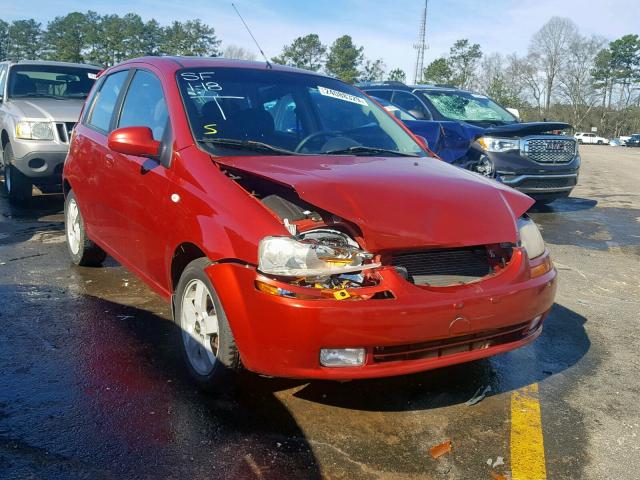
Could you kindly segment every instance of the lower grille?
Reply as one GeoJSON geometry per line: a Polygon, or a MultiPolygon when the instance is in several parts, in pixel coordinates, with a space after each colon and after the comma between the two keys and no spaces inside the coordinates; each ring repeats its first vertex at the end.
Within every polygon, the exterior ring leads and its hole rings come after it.
{"type": "Polygon", "coordinates": [[[523,151],[528,158],[536,162],[543,163],[568,163],[575,157],[575,140],[571,139],[529,139],[524,142],[523,151]]]}
{"type": "Polygon", "coordinates": [[[549,177],[537,179],[538,178],[530,178],[526,179],[517,185],[517,188],[525,188],[548,189],[567,187],[571,187],[576,185],[577,181],[577,177],[573,176],[574,177],[565,177],[551,178],[549,177]]]}
{"type": "Polygon", "coordinates": [[[492,272],[486,248],[482,246],[452,249],[429,250],[417,252],[397,254],[392,259],[392,265],[405,268],[415,284],[441,286],[466,283],[477,280],[492,272]]]}
{"type": "Polygon", "coordinates": [[[532,324],[527,322],[507,327],[490,330],[462,336],[414,344],[387,346],[378,346],[373,348],[373,360],[378,363],[397,361],[437,358],[458,353],[480,350],[499,345],[521,340],[532,334],[536,329],[531,330],[532,324]]]}

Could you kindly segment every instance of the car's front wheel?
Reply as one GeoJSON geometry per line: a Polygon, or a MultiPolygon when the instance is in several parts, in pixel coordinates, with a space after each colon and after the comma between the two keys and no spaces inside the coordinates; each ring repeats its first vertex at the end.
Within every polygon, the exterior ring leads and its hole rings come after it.
{"type": "Polygon", "coordinates": [[[31,198],[32,194],[32,184],[28,177],[18,170],[13,164],[13,152],[11,144],[9,142],[4,148],[3,156],[4,170],[4,180],[5,190],[10,203],[17,204],[25,202],[31,198]]]}
{"type": "Polygon", "coordinates": [[[192,261],[183,271],[177,286],[174,299],[174,312],[180,349],[190,375],[203,390],[213,391],[223,383],[227,375],[242,368],[238,350],[221,302],[204,270],[210,263],[205,257],[192,261]]]}
{"type": "Polygon", "coordinates": [[[79,208],[78,203],[72,190],[67,195],[65,202],[65,228],[68,251],[74,264],[82,266],[100,266],[106,258],[106,252],[87,237],[84,221],[79,208]]]}

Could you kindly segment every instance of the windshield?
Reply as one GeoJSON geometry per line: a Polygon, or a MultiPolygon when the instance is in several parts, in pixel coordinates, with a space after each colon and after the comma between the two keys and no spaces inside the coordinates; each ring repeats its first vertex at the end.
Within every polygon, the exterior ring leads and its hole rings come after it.
{"type": "Polygon", "coordinates": [[[219,155],[227,155],[232,148],[235,155],[278,154],[326,154],[426,156],[420,147],[393,119],[358,90],[337,80],[314,75],[267,70],[210,67],[177,71],[177,80],[195,140],[219,155]]]}
{"type": "Polygon", "coordinates": [[[86,98],[97,77],[98,68],[86,68],[70,66],[46,65],[15,65],[10,71],[8,90],[8,96],[13,98],[34,97],[46,97],[62,99],[71,98],[77,98],[82,99],[86,98]]]}
{"type": "Polygon", "coordinates": [[[470,122],[490,122],[513,123],[518,121],[513,115],[489,98],[483,95],[461,91],[442,91],[420,90],[421,94],[425,95],[442,116],[452,120],[460,120],[470,122]]]}

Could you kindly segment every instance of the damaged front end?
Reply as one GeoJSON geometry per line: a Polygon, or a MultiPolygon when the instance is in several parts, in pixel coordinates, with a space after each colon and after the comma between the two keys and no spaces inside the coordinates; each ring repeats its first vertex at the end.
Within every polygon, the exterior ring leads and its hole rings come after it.
{"type": "Polygon", "coordinates": [[[424,288],[455,287],[477,282],[498,275],[506,269],[514,256],[515,242],[496,242],[458,246],[444,245],[431,245],[420,248],[397,245],[396,248],[384,248],[372,254],[368,249],[360,225],[303,200],[294,189],[287,185],[245,171],[228,169],[226,173],[279,219],[288,232],[288,236],[267,236],[260,241],[258,255],[258,274],[254,286],[265,294],[305,300],[322,299],[349,300],[395,299],[392,284],[400,280],[424,288]],[[385,281],[393,277],[395,282],[385,281]]]}

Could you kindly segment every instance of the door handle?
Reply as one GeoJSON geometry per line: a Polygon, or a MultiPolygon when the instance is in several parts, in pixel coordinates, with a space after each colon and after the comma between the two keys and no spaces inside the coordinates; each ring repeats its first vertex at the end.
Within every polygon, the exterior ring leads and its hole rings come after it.
{"type": "Polygon", "coordinates": [[[113,155],[109,154],[106,154],[104,158],[105,158],[105,162],[110,166],[112,166],[114,163],[114,159],[113,155]]]}

